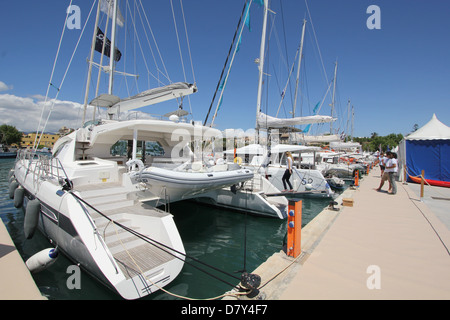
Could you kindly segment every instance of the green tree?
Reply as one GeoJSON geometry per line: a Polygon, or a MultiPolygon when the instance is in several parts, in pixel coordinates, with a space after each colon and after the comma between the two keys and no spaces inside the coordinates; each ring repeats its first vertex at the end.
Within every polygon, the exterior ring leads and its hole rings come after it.
{"type": "Polygon", "coordinates": [[[20,144],[22,137],[22,133],[19,131],[13,126],[12,126],[4,124],[0,126],[0,143],[3,143],[9,145],[16,143],[16,144],[20,145],[20,144]]]}
{"type": "Polygon", "coordinates": [[[370,138],[366,137],[359,137],[354,139],[354,141],[359,142],[362,146],[364,150],[368,150],[373,152],[379,150],[380,146],[382,151],[386,151],[388,147],[391,149],[398,145],[403,138],[403,134],[396,134],[392,133],[386,136],[379,136],[376,132],[372,132],[370,138]]]}

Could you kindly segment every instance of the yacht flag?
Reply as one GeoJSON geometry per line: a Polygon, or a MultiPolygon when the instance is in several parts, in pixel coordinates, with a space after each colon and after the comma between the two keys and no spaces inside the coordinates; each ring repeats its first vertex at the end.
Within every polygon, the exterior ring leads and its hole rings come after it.
{"type": "MultiPolygon", "coordinates": [[[[101,53],[102,53],[103,43],[104,39],[106,39],[106,43],[104,53],[106,56],[110,57],[111,48],[111,44],[110,40],[106,37],[100,28],[97,28],[97,33],[95,46],[95,50],[101,53]]],[[[116,62],[120,61],[122,55],[120,51],[116,48],[115,49],[115,57],[114,57],[116,62]]]]}
{"type": "MultiPolygon", "coordinates": [[[[113,17],[113,9],[114,1],[112,0],[101,0],[101,5],[100,10],[106,14],[109,16],[107,17],[113,17]]],[[[116,22],[118,26],[123,27],[124,25],[124,18],[120,11],[118,9],[116,22]]]]}
{"type": "MultiPolygon", "coordinates": [[[[320,102],[320,100],[316,105],[313,110],[313,115],[316,115],[317,113],[320,102]]],[[[303,132],[309,133],[309,132],[311,125],[312,124],[308,124],[304,129],[303,132]]]]}

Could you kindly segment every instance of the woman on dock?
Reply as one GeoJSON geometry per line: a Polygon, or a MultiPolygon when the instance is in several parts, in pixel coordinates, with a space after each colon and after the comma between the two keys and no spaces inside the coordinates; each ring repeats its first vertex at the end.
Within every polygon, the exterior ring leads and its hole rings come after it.
{"type": "Polygon", "coordinates": [[[284,174],[282,178],[282,180],[284,188],[283,192],[284,192],[288,191],[286,185],[286,181],[290,188],[290,191],[293,191],[293,188],[289,180],[292,173],[293,158],[291,153],[290,152],[286,152],[286,169],[284,174]]]}

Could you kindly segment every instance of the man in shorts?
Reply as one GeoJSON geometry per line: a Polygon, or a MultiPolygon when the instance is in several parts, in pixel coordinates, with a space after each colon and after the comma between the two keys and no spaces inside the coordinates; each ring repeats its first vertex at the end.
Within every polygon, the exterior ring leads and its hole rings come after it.
{"type": "Polygon", "coordinates": [[[395,179],[395,175],[398,170],[398,164],[397,157],[396,153],[391,153],[391,154],[388,161],[386,162],[385,171],[388,175],[389,184],[389,188],[388,193],[393,195],[397,193],[397,189],[395,179]]]}

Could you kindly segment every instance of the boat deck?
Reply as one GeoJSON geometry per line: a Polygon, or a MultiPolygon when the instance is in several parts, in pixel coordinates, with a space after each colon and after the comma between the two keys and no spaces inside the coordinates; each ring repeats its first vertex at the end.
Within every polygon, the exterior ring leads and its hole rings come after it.
{"type": "Polygon", "coordinates": [[[76,188],[84,199],[102,213],[101,214],[92,209],[89,209],[90,214],[96,224],[98,231],[103,237],[105,242],[127,279],[161,266],[161,268],[153,271],[151,276],[163,271],[162,265],[176,258],[164,248],[157,244],[156,246],[142,239],[138,236],[109,221],[105,216],[115,222],[131,229],[137,233],[142,233],[142,229],[135,220],[133,216],[142,216],[154,218],[162,218],[171,214],[135,200],[128,200],[126,190],[120,183],[102,183],[104,184],[87,185],[76,188]]]}

